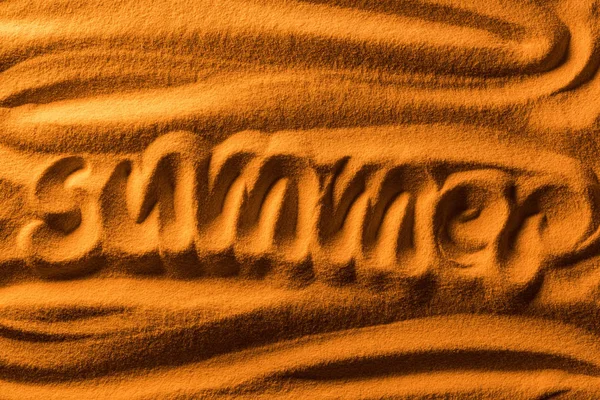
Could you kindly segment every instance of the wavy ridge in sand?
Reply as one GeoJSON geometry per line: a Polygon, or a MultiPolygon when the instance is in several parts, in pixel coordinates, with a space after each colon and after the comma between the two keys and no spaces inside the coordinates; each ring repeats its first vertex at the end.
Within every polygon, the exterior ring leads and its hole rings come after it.
{"type": "MultiPolygon", "coordinates": [[[[470,395],[495,393],[505,399],[511,396],[533,397],[562,392],[595,397],[598,391],[599,358],[595,335],[563,324],[536,319],[495,316],[467,316],[417,318],[373,327],[357,328],[367,323],[351,312],[338,328],[318,323],[320,313],[336,313],[330,306],[346,296],[310,300],[296,291],[288,293],[288,299],[298,307],[296,327],[277,319],[288,306],[283,297],[246,297],[254,305],[238,300],[245,290],[229,290],[232,297],[222,296],[216,302],[214,290],[208,289],[208,296],[197,296],[176,312],[173,308],[166,319],[162,307],[153,310],[153,302],[143,297],[143,291],[135,292],[133,281],[129,287],[138,306],[101,316],[85,315],[78,320],[56,318],[44,324],[55,331],[52,340],[47,336],[11,338],[4,322],[0,373],[4,387],[13,389],[26,398],[44,397],[65,399],[88,395],[97,398],[141,398],[179,395],[228,397],[233,393],[268,397],[309,395],[334,396],[332,389],[349,390],[360,398],[375,396],[443,394],[470,395]],[[110,319],[118,315],[125,319],[137,319],[138,328],[112,330],[110,319]],[[459,383],[472,374],[488,379],[485,384],[459,383]],[[68,330],[82,330],[86,326],[97,330],[87,336],[74,337],[68,330]],[[418,383],[425,375],[438,383],[426,387],[418,383]],[[271,317],[259,315],[268,311],[270,302],[275,308],[271,317]],[[77,371],[79,383],[73,384],[71,371],[77,371]],[[230,349],[221,346],[225,332],[230,349]],[[85,350],[92,345],[98,348],[92,355],[85,350]],[[378,389],[373,393],[364,392],[375,385],[378,389]],[[515,378],[510,384],[502,381],[508,377],[515,378]],[[291,330],[277,333],[281,326],[291,330]],[[333,328],[339,332],[321,334],[333,328]]],[[[11,295],[3,295],[9,311],[12,297],[31,288],[17,286],[11,295]]],[[[31,318],[26,309],[14,310],[12,319],[31,318]]],[[[88,292],[76,291],[81,300],[94,301],[88,292]]],[[[95,291],[102,286],[84,285],[81,289],[95,291]]],[[[119,299],[113,294],[104,297],[109,303],[119,299]]],[[[354,306],[360,308],[359,296],[354,306]]]]}
{"type": "Polygon", "coordinates": [[[242,129],[281,129],[424,122],[464,122],[488,125],[505,124],[509,130],[540,131],[590,128],[599,114],[590,103],[597,86],[594,75],[598,68],[597,19],[593,2],[554,2],[543,6],[518,2],[488,2],[470,5],[449,1],[429,2],[241,1],[195,1],[192,13],[186,1],[152,1],[140,12],[135,2],[72,4],[66,9],[33,2],[29,8],[15,1],[3,2],[0,56],[2,63],[0,98],[4,114],[0,131],[3,142],[40,150],[52,148],[85,150],[110,149],[116,139],[125,147],[140,150],[157,136],[170,130],[187,129],[222,138],[242,129]],[[160,16],[161,23],[151,29],[145,28],[160,16]]]}
{"type": "Polygon", "coordinates": [[[597,1],[325,0],[90,0],[0,0],[0,397],[11,399],[134,399],[215,397],[264,398],[419,398],[452,396],[486,398],[600,398],[599,297],[600,208],[598,120],[600,14],[597,1]]]}

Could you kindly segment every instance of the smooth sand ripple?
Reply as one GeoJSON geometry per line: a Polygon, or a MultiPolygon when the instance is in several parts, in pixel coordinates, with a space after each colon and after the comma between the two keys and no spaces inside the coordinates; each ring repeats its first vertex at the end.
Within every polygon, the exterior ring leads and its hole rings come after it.
{"type": "Polygon", "coordinates": [[[437,0],[0,0],[0,399],[358,398],[365,399],[397,398],[600,399],[599,296],[600,208],[598,121],[600,14],[597,1],[437,0]]]}

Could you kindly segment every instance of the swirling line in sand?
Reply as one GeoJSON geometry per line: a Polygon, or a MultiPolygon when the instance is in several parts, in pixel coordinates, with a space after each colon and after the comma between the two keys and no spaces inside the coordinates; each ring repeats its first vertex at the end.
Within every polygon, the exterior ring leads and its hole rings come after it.
{"type": "Polygon", "coordinates": [[[599,65],[596,3],[560,1],[541,4],[499,1],[469,4],[451,1],[421,2],[286,1],[278,0],[213,2],[208,0],[191,3],[183,1],[155,1],[140,10],[135,2],[98,2],[90,15],[91,4],[71,4],[66,12],[61,4],[24,7],[13,1],[0,3],[0,61],[0,139],[7,144],[39,150],[113,151],[114,143],[130,151],[140,151],[159,136],[173,130],[188,130],[222,139],[240,130],[253,129],[272,131],[285,129],[445,122],[504,127],[507,131],[547,137],[548,131],[564,133],[564,141],[570,140],[565,131],[594,129],[598,113],[593,100],[598,92],[596,74],[599,65]]]}
{"type": "MultiPolygon", "coordinates": [[[[148,291],[141,282],[115,282],[116,291],[103,287],[102,303],[98,303],[100,282],[87,281],[71,286],[65,301],[77,299],[77,311],[72,302],[61,315],[60,304],[48,304],[62,284],[23,285],[2,293],[4,318],[0,323],[0,384],[5,398],[29,399],[42,397],[66,399],[83,397],[136,399],[204,396],[218,398],[236,396],[252,398],[309,397],[336,398],[340,390],[351,390],[359,398],[445,395],[538,398],[562,393],[568,396],[596,397],[599,389],[600,361],[596,335],[561,323],[530,318],[487,315],[432,316],[385,324],[393,314],[371,321],[365,312],[374,306],[372,296],[362,298],[348,293],[326,297],[296,290],[283,294],[277,291],[223,284],[199,286],[183,308],[177,311],[159,306],[165,286],[148,291]],[[123,302],[123,288],[134,294],[123,302]],[[471,379],[474,375],[485,379],[485,384],[471,379]],[[37,296],[22,296],[36,289],[37,296]],[[326,323],[336,320],[341,326],[326,323]],[[375,321],[380,325],[365,328],[375,321]]],[[[176,307],[176,300],[168,307],[176,307]]]]}
{"type": "Polygon", "coordinates": [[[0,1],[0,138],[2,142],[0,170],[1,257],[0,394],[8,398],[135,398],[219,396],[276,397],[334,397],[350,392],[363,397],[447,395],[504,398],[598,397],[597,296],[598,209],[597,157],[581,154],[583,162],[538,149],[538,144],[575,157],[596,145],[598,78],[598,11],[596,1],[522,2],[291,0],[101,1],[0,1]],[[275,288],[267,280],[282,269],[293,283],[314,283],[300,288],[275,288]],[[108,278],[28,283],[34,273],[52,279],[96,274],[108,278]],[[195,280],[139,279],[144,273],[183,277],[213,277],[195,280]],[[245,275],[264,279],[217,279],[224,275],[245,275]],[[137,280],[115,279],[124,272],[135,272],[137,280]],[[393,127],[427,122],[446,126],[393,127]],[[502,131],[479,131],[472,126],[501,127],[502,131]],[[521,313],[526,316],[496,316],[493,312],[521,313]],[[523,144],[522,137],[535,138],[539,142],[523,144]],[[463,312],[488,314],[448,316],[463,312]]]}

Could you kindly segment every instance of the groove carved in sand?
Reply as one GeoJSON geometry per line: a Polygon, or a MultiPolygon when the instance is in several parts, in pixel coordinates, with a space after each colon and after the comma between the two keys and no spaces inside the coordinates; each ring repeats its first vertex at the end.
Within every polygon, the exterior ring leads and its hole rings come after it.
{"type": "Polygon", "coordinates": [[[153,1],[139,14],[136,1],[107,1],[78,4],[48,6],[46,1],[35,0],[29,8],[14,2],[0,2],[0,142],[40,150],[83,151],[110,150],[116,140],[137,151],[168,130],[185,129],[223,137],[236,130],[253,129],[283,130],[291,127],[312,128],[414,123],[460,122],[486,126],[501,126],[512,132],[524,132],[553,141],[552,131],[567,141],[573,138],[565,130],[593,130],[600,113],[595,106],[598,89],[598,7],[595,1],[560,1],[542,2],[502,1],[468,2],[452,0],[419,1],[285,0],[239,1],[194,0],[191,13],[189,1],[153,1]]]}
{"type": "MultiPolygon", "coordinates": [[[[244,275],[261,276],[270,272],[281,272],[299,280],[321,279],[332,284],[408,282],[436,276],[439,281],[462,279],[482,281],[491,290],[498,290],[498,281],[507,289],[524,288],[536,280],[545,269],[572,262],[590,253],[598,237],[597,184],[594,174],[572,159],[550,153],[519,161],[518,150],[511,162],[506,149],[498,148],[504,158],[495,160],[466,152],[453,159],[443,148],[421,143],[395,144],[385,153],[366,151],[360,144],[339,146],[335,151],[320,151],[320,146],[340,133],[333,131],[312,139],[297,130],[270,134],[245,130],[214,146],[191,132],[173,132],[159,138],[139,155],[36,155],[39,166],[16,176],[14,180],[30,179],[20,185],[6,177],[5,184],[15,188],[4,204],[22,204],[21,209],[5,218],[5,242],[14,241],[13,259],[22,259],[44,279],[84,275],[114,260],[130,259],[136,267],[130,273],[165,273],[179,277],[244,275]]],[[[18,160],[27,156],[5,148],[6,158],[18,160]]]]}
{"type": "Polygon", "coordinates": [[[245,398],[433,397],[488,398],[600,398],[600,355],[598,340],[600,226],[598,172],[600,15],[597,0],[520,1],[516,0],[151,0],[0,0],[0,391],[0,398],[21,399],[245,398]],[[286,285],[269,284],[282,276],[286,285]]]}

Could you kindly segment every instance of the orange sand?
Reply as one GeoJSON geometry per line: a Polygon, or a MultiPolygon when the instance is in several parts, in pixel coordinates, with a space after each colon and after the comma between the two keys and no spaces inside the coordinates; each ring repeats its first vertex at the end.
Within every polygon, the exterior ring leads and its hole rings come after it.
{"type": "Polygon", "coordinates": [[[583,0],[0,0],[0,399],[190,399],[194,398],[291,399],[475,398],[480,399],[600,399],[600,141],[593,133],[600,129],[600,2],[583,0]]]}

